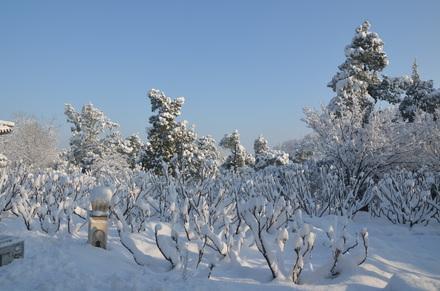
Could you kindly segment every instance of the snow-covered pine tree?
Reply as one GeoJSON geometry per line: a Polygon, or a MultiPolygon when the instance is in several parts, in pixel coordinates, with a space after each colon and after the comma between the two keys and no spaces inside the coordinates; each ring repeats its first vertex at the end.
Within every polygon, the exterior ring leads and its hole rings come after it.
{"type": "Polygon", "coordinates": [[[377,33],[369,31],[370,27],[370,23],[366,21],[356,29],[356,33],[352,41],[345,49],[346,61],[339,66],[339,70],[329,83],[328,85],[336,94],[329,104],[329,109],[334,112],[338,116],[344,111],[351,111],[355,102],[360,105],[360,109],[363,114],[363,122],[367,124],[369,115],[373,109],[375,99],[370,95],[370,90],[376,85],[382,83],[378,75],[388,64],[388,59],[384,49],[384,43],[377,33]]]}
{"type": "Polygon", "coordinates": [[[415,60],[412,67],[412,73],[409,84],[404,88],[404,97],[402,101],[399,106],[399,109],[403,118],[409,122],[413,122],[416,114],[416,110],[418,109],[431,114],[434,114],[434,118],[439,118],[435,114],[436,109],[440,108],[440,90],[436,90],[434,87],[433,81],[431,80],[426,81],[421,79],[418,71],[418,67],[415,60]]]}
{"type": "Polygon", "coordinates": [[[376,101],[380,100],[385,101],[391,104],[399,104],[402,100],[405,93],[406,88],[411,84],[411,78],[407,76],[399,77],[390,77],[384,75],[381,82],[378,84],[371,85],[369,89],[369,93],[376,101]]]}
{"type": "MultiPolygon", "coordinates": [[[[256,155],[260,155],[269,152],[270,149],[269,148],[268,141],[263,137],[265,136],[261,135],[254,141],[254,150],[256,155]]],[[[257,156],[256,157],[257,159],[257,156]]]]}
{"type": "Polygon", "coordinates": [[[165,95],[162,91],[153,89],[148,92],[148,97],[151,103],[151,110],[157,113],[149,118],[149,122],[152,126],[147,129],[148,135],[148,141],[145,148],[145,154],[142,160],[143,166],[147,169],[152,169],[157,173],[162,173],[162,163],[169,164],[176,151],[175,146],[174,131],[177,126],[176,118],[181,114],[181,109],[184,102],[184,98],[180,97],[173,100],[165,95]]]}
{"type": "Polygon", "coordinates": [[[317,152],[315,144],[316,144],[315,140],[317,139],[317,135],[313,133],[304,136],[304,137],[297,139],[288,140],[276,146],[275,145],[275,149],[289,154],[289,159],[296,163],[303,163],[309,160],[318,159],[320,154],[321,153],[317,152]]]}
{"type": "Polygon", "coordinates": [[[268,166],[273,165],[285,165],[289,163],[289,154],[282,151],[270,149],[267,140],[261,135],[254,141],[255,161],[255,169],[262,169],[268,166]]]}
{"type": "MultiPolygon", "coordinates": [[[[73,106],[69,104],[65,104],[65,114],[67,118],[67,122],[72,124],[71,130],[72,134],[69,142],[70,148],[67,153],[68,161],[81,167],[83,171],[88,171],[95,162],[100,159],[103,159],[105,154],[109,154],[110,145],[118,144],[119,142],[115,140],[119,135],[117,131],[119,125],[113,122],[100,110],[91,104],[87,104],[83,106],[81,112],[77,112],[73,106]]],[[[111,146],[111,148],[117,150],[116,147],[111,146]]]]}
{"type": "Polygon", "coordinates": [[[197,146],[195,142],[197,138],[197,135],[193,127],[188,127],[188,123],[185,119],[184,121],[178,122],[176,127],[174,131],[175,137],[175,143],[176,151],[172,160],[172,168],[177,169],[178,171],[186,176],[191,176],[199,170],[194,167],[194,154],[197,150],[197,146]]]}
{"type": "Polygon", "coordinates": [[[121,148],[122,152],[121,153],[126,156],[127,161],[131,168],[135,168],[140,162],[141,152],[144,146],[140,138],[137,134],[133,134],[126,138],[125,139],[122,144],[121,148]]]}
{"type": "Polygon", "coordinates": [[[217,174],[219,168],[220,158],[220,153],[217,147],[216,142],[210,135],[201,137],[196,140],[196,145],[197,149],[194,155],[194,164],[196,171],[194,174],[197,178],[211,177],[217,174]]]}
{"type": "Polygon", "coordinates": [[[142,164],[144,168],[153,170],[158,174],[163,173],[163,166],[166,165],[171,174],[175,174],[177,170],[181,172],[187,170],[191,166],[193,154],[195,150],[194,142],[197,138],[196,134],[193,128],[189,128],[186,121],[176,121],[177,117],[181,115],[181,109],[184,103],[184,97],[179,97],[174,100],[167,96],[160,90],[153,89],[148,92],[148,97],[151,103],[151,110],[157,114],[150,117],[149,121],[151,126],[148,130],[148,141],[145,147],[145,152],[142,158],[142,164]]]}
{"type": "Polygon", "coordinates": [[[220,146],[231,151],[231,154],[227,158],[223,165],[227,169],[233,169],[235,173],[239,168],[247,166],[253,166],[255,162],[254,158],[251,154],[247,153],[246,149],[240,143],[240,135],[236,129],[233,133],[225,135],[220,142],[220,146]]]}

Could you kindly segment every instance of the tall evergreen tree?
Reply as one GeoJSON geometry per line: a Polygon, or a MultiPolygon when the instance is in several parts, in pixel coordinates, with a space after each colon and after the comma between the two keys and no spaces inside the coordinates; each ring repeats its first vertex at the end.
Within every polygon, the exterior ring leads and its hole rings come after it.
{"type": "Polygon", "coordinates": [[[363,115],[364,123],[368,122],[368,117],[372,110],[375,101],[370,92],[374,87],[381,83],[379,74],[388,64],[388,59],[384,49],[384,44],[377,33],[369,31],[370,27],[370,23],[366,20],[361,26],[356,29],[356,33],[352,41],[345,49],[346,60],[339,66],[339,70],[329,83],[328,85],[336,94],[329,104],[329,109],[339,116],[345,111],[353,111],[356,102],[363,115]]]}
{"type": "Polygon", "coordinates": [[[164,165],[174,174],[177,170],[182,171],[189,164],[193,154],[196,135],[193,129],[188,127],[186,121],[180,122],[176,120],[181,114],[181,110],[184,103],[184,98],[180,97],[173,100],[167,96],[160,90],[153,89],[148,92],[148,97],[151,103],[151,110],[157,114],[151,116],[149,120],[151,127],[148,128],[148,141],[145,147],[145,152],[141,162],[146,169],[152,169],[158,174],[162,174],[164,165]]]}

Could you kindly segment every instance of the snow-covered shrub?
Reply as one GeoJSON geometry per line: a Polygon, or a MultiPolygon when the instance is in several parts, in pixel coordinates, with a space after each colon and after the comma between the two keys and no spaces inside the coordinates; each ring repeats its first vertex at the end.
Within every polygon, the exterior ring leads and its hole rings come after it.
{"type": "MultiPolygon", "coordinates": [[[[416,152],[416,156],[418,161],[417,166],[423,165],[421,166],[427,167],[433,171],[440,172],[440,109],[437,109],[433,114],[425,113],[418,110],[415,115],[415,120],[407,126],[413,126],[417,134],[417,139],[421,141],[421,145],[420,149],[416,152]]],[[[440,89],[438,89],[438,95],[440,100],[440,89]]]]}
{"type": "Polygon", "coordinates": [[[25,164],[17,163],[6,169],[5,179],[2,183],[0,191],[0,199],[2,211],[10,211],[14,214],[22,218],[28,230],[30,230],[33,220],[38,218],[42,230],[49,233],[53,233],[59,230],[62,223],[66,223],[68,232],[72,233],[73,229],[72,218],[74,214],[85,219],[84,214],[85,210],[88,206],[88,201],[87,197],[89,190],[94,184],[94,179],[91,177],[82,173],[78,168],[70,167],[56,170],[52,169],[34,169],[26,166],[25,164]]]}
{"type": "Polygon", "coordinates": [[[344,268],[347,269],[364,263],[367,257],[368,251],[368,232],[366,228],[362,229],[359,234],[352,235],[347,231],[348,221],[346,217],[342,217],[342,223],[335,222],[334,225],[331,225],[326,233],[327,237],[330,241],[331,259],[329,270],[330,275],[333,277],[337,276],[342,272],[344,268]]]}
{"type": "Polygon", "coordinates": [[[25,183],[28,171],[29,171],[27,166],[19,163],[15,163],[2,170],[2,174],[0,182],[0,213],[8,211],[12,209],[12,199],[19,194],[20,187],[22,187],[25,183]]]}
{"type": "Polygon", "coordinates": [[[413,127],[408,127],[405,122],[400,121],[395,108],[390,108],[379,111],[372,111],[368,124],[363,124],[358,112],[348,111],[345,115],[336,116],[324,107],[321,112],[306,109],[306,121],[319,137],[316,141],[317,148],[326,159],[327,163],[331,166],[343,182],[346,193],[357,201],[361,201],[371,180],[398,165],[409,165],[417,160],[413,154],[420,147],[421,141],[416,138],[416,133],[413,127]]]}
{"type": "Polygon", "coordinates": [[[309,255],[313,248],[315,238],[315,234],[311,231],[309,225],[298,221],[297,227],[294,234],[289,234],[289,227],[288,223],[289,219],[292,216],[290,204],[286,202],[282,196],[270,201],[260,195],[252,197],[247,201],[240,204],[241,213],[243,220],[248,226],[252,234],[258,250],[263,256],[272,274],[273,279],[284,279],[289,278],[295,283],[299,283],[300,274],[304,266],[304,261],[309,255]],[[289,240],[289,236],[292,236],[296,258],[289,271],[284,264],[284,259],[286,255],[285,247],[289,240]]]}
{"type": "Polygon", "coordinates": [[[410,227],[416,224],[427,224],[434,219],[438,219],[440,208],[440,197],[437,191],[436,178],[434,173],[419,171],[412,171],[401,169],[403,170],[395,170],[388,173],[377,183],[373,190],[376,194],[378,199],[379,214],[384,215],[393,223],[409,224],[410,227]]]}
{"type": "Polygon", "coordinates": [[[168,175],[160,176],[153,176],[156,178],[160,177],[161,181],[158,185],[161,191],[153,195],[148,203],[156,202],[155,208],[163,210],[153,214],[162,221],[162,225],[169,226],[171,236],[163,235],[160,229],[156,229],[156,243],[161,249],[161,253],[170,263],[172,268],[186,270],[191,269],[196,270],[202,265],[208,267],[210,275],[214,267],[223,262],[240,262],[240,252],[247,229],[246,225],[241,223],[236,201],[237,195],[241,187],[241,178],[230,172],[226,172],[225,176],[198,178],[194,180],[185,179],[183,175],[178,175],[174,177],[168,175]],[[186,244],[196,245],[198,254],[196,259],[188,257],[186,244]],[[177,249],[179,255],[174,255],[177,249]],[[173,252],[166,252],[171,248],[173,252]]]}
{"type": "Polygon", "coordinates": [[[107,185],[113,188],[114,194],[111,203],[111,210],[118,214],[118,220],[119,218],[127,231],[134,232],[141,232],[145,227],[146,219],[160,212],[157,202],[153,198],[155,193],[153,192],[157,186],[156,184],[160,177],[154,177],[151,173],[142,171],[138,168],[131,169],[125,168],[123,171],[119,172],[117,179],[111,180],[109,177],[103,185],[107,185]]]}
{"type": "Polygon", "coordinates": [[[254,166],[256,170],[261,169],[271,165],[277,166],[289,164],[289,154],[286,153],[279,150],[274,150],[269,148],[267,140],[260,134],[260,137],[254,141],[255,160],[255,164],[254,166]]]}
{"type": "Polygon", "coordinates": [[[12,208],[11,211],[14,214],[22,218],[25,225],[28,230],[31,230],[31,224],[34,218],[41,206],[37,201],[37,194],[33,193],[31,187],[29,187],[31,182],[33,178],[33,174],[27,174],[25,180],[25,184],[16,188],[16,191],[11,201],[12,208]]]}
{"type": "Polygon", "coordinates": [[[88,209],[89,199],[89,193],[95,184],[95,180],[88,175],[82,174],[80,168],[67,168],[69,169],[44,172],[39,174],[36,178],[34,185],[41,185],[41,193],[35,191],[40,206],[37,213],[42,230],[48,233],[52,233],[58,231],[62,223],[66,223],[67,231],[71,234],[75,229],[72,218],[74,214],[84,219],[84,209],[88,209]]]}
{"type": "MultiPolygon", "coordinates": [[[[373,195],[369,191],[364,191],[362,197],[356,197],[350,185],[346,185],[344,178],[334,167],[321,163],[317,163],[309,160],[306,164],[293,164],[285,167],[281,167],[273,169],[269,168],[259,172],[250,178],[254,181],[259,181],[256,185],[266,185],[265,187],[274,188],[289,201],[291,206],[295,209],[302,209],[307,215],[320,217],[324,215],[333,214],[351,217],[368,204],[373,195]]],[[[262,191],[262,193],[271,193],[271,191],[262,191]]]]}
{"type": "MultiPolygon", "coordinates": [[[[289,201],[285,200],[285,196],[279,187],[274,186],[278,183],[270,183],[268,179],[264,180],[253,177],[251,186],[243,188],[249,192],[244,201],[239,204],[240,214],[243,220],[249,227],[258,250],[263,256],[271,272],[274,279],[288,279],[297,284],[300,282],[300,275],[306,263],[310,263],[310,255],[314,247],[316,234],[312,231],[313,227],[304,221],[301,208],[294,210],[289,201]],[[287,268],[284,262],[285,258],[293,254],[286,252],[286,248],[289,244],[293,246],[295,256],[291,267],[287,268]]],[[[349,235],[346,229],[349,219],[346,217],[340,231],[335,234],[333,230],[329,235],[332,253],[332,264],[329,272],[334,276],[341,272],[340,262],[355,262],[352,266],[362,264],[366,259],[368,244],[368,233],[363,229],[360,235],[361,243],[356,236],[349,235]],[[361,256],[357,255],[361,248],[361,256]],[[357,253],[352,252],[356,248],[357,253]]]]}
{"type": "Polygon", "coordinates": [[[237,210],[234,190],[238,187],[233,179],[229,180],[232,184],[227,184],[225,180],[208,178],[204,180],[199,184],[180,186],[184,199],[181,204],[181,215],[186,235],[188,240],[196,242],[199,248],[199,264],[204,256],[206,258],[211,270],[219,262],[225,259],[239,262],[239,255],[246,229],[241,226],[237,217],[237,210]]]}
{"type": "Polygon", "coordinates": [[[183,246],[179,235],[177,231],[173,228],[171,228],[171,233],[170,237],[158,234],[162,228],[161,224],[157,224],[154,231],[156,244],[159,250],[162,255],[171,265],[171,269],[180,268],[182,263],[182,250],[183,246]]]}

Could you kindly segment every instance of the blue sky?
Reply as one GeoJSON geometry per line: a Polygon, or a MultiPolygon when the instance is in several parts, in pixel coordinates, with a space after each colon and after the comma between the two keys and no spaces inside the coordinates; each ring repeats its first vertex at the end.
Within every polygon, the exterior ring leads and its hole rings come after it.
{"type": "Polygon", "coordinates": [[[325,86],[344,59],[343,49],[350,41],[357,26],[366,18],[372,23],[372,30],[378,32],[384,41],[390,64],[385,73],[392,75],[410,74],[412,60],[417,57],[422,78],[433,79],[438,88],[440,77],[440,1],[207,1],[0,1],[0,119],[12,118],[14,112],[26,112],[45,119],[55,119],[60,128],[61,145],[66,145],[69,132],[63,113],[64,103],[70,103],[79,108],[89,101],[101,109],[114,121],[119,122],[125,135],[136,132],[145,137],[148,118],[151,113],[146,94],[150,88],[159,88],[171,97],[184,96],[186,100],[182,117],[195,125],[199,135],[211,134],[218,140],[226,133],[236,129],[240,131],[244,145],[249,148],[260,133],[266,136],[273,145],[305,134],[308,130],[302,121],[302,108],[306,106],[318,107],[332,98],[332,91],[325,86]]]}

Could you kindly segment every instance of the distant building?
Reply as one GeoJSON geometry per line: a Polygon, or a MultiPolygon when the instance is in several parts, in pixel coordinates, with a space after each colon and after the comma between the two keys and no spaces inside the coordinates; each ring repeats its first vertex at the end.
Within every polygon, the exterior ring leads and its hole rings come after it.
{"type": "MultiPolygon", "coordinates": [[[[11,133],[13,128],[15,124],[13,122],[5,121],[0,120],[0,136],[3,135],[11,133]]],[[[6,167],[8,163],[8,161],[7,157],[0,153],[0,169],[6,167]]],[[[0,264],[1,266],[1,262],[0,264]]]]}
{"type": "Polygon", "coordinates": [[[15,124],[13,122],[5,121],[0,120],[0,135],[8,134],[8,133],[12,132],[12,130],[15,124]]]}

